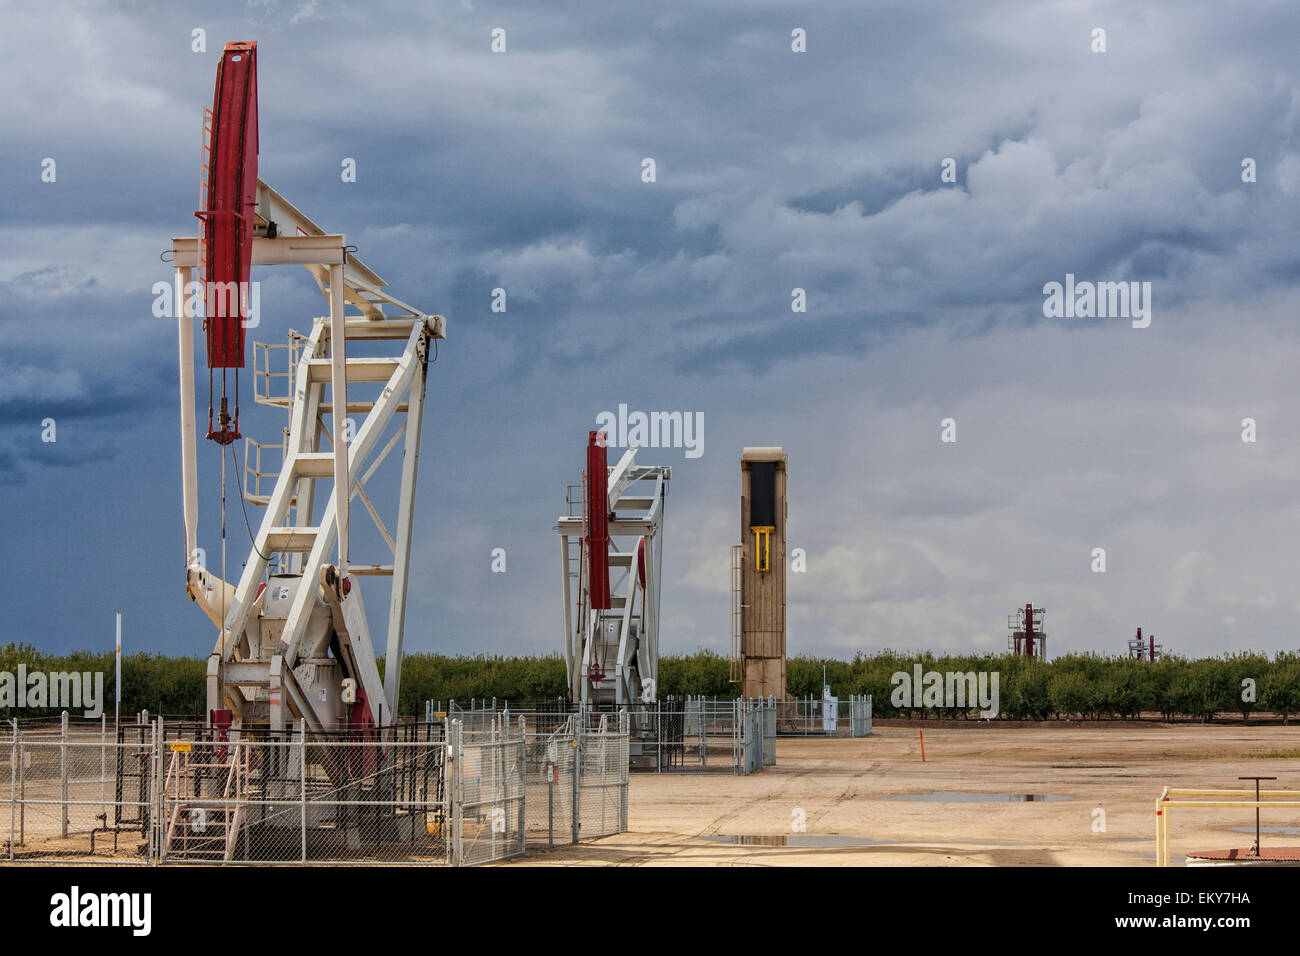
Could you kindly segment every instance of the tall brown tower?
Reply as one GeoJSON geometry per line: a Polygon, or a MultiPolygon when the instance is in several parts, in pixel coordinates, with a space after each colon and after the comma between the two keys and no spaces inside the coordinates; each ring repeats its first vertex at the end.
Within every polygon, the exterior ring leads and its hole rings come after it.
{"type": "Polygon", "coordinates": [[[733,677],[742,684],[742,696],[748,698],[772,696],[779,700],[786,699],[786,588],[787,458],[782,447],[745,447],[741,458],[741,545],[733,550],[733,656],[738,657],[733,677]]]}

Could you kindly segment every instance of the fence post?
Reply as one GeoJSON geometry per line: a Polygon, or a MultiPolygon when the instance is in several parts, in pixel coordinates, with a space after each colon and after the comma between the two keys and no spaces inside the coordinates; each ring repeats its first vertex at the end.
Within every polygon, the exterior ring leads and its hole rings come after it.
{"type": "Polygon", "coordinates": [[[15,856],[16,809],[19,801],[17,786],[17,770],[19,759],[17,719],[11,721],[12,729],[11,754],[11,813],[9,847],[9,859],[13,860],[15,856]]]}
{"type": "MultiPolygon", "coordinates": [[[[705,698],[701,695],[699,699],[699,717],[697,725],[697,732],[699,740],[698,754],[700,766],[706,766],[707,760],[707,734],[708,724],[712,712],[705,698]]],[[[685,752],[685,741],[683,741],[683,755],[685,752]]]]}
{"type": "Polygon", "coordinates": [[[151,726],[149,734],[140,731],[140,748],[142,752],[148,746],[148,759],[141,768],[141,773],[147,773],[147,784],[139,788],[146,797],[146,806],[140,807],[141,814],[145,821],[144,832],[146,836],[146,858],[151,866],[155,861],[156,846],[154,839],[154,832],[161,809],[159,798],[157,741],[151,726]]]}
{"type": "Polygon", "coordinates": [[[571,812],[572,816],[571,827],[571,843],[577,843],[580,837],[581,822],[580,817],[582,758],[582,729],[584,725],[583,721],[576,721],[574,727],[574,732],[572,744],[573,762],[573,790],[571,812]]]}
{"type": "Polygon", "coordinates": [[[741,774],[749,774],[749,712],[751,707],[750,702],[747,700],[740,705],[740,768],[741,774]]]}
{"type": "Polygon", "coordinates": [[[19,765],[18,769],[19,791],[19,832],[18,837],[20,845],[25,845],[25,769],[26,753],[21,741],[21,731],[16,717],[13,721],[14,734],[18,741],[19,765]]]}
{"type": "Polygon", "coordinates": [[[449,708],[443,724],[445,747],[443,774],[444,778],[443,799],[444,805],[443,828],[444,858],[447,865],[455,865],[454,849],[455,845],[456,785],[455,722],[449,708]]]}
{"type": "Polygon", "coordinates": [[[463,821],[462,817],[463,785],[463,771],[461,766],[463,750],[463,720],[453,721],[454,773],[452,829],[453,841],[453,862],[456,867],[463,865],[463,821]]]}
{"type": "Polygon", "coordinates": [[[447,780],[446,792],[447,812],[445,829],[447,846],[448,862],[453,866],[459,866],[457,851],[459,825],[459,755],[457,743],[458,723],[449,708],[446,726],[447,754],[446,774],[447,780]]]}
{"type": "MultiPolygon", "coordinates": [[[[556,778],[558,774],[558,752],[555,765],[544,761],[547,772],[548,818],[548,846],[554,846],[554,794],[556,778]]],[[[548,752],[545,756],[549,758],[549,748],[555,746],[558,751],[558,747],[552,736],[551,741],[546,744],[548,752]]]]}
{"type": "Polygon", "coordinates": [[[749,775],[752,764],[752,741],[753,735],[752,731],[754,703],[747,701],[743,707],[742,745],[743,755],[743,774],[749,775]]]}
{"type": "Polygon", "coordinates": [[[770,726],[772,731],[772,766],[776,766],[776,695],[771,695],[767,697],[768,711],[768,726],[770,726]]]}
{"type": "Polygon", "coordinates": [[[101,814],[104,818],[104,824],[106,828],[108,824],[106,805],[106,716],[101,713],[101,814]]]}
{"type": "Polygon", "coordinates": [[[630,733],[630,717],[625,710],[620,720],[620,731],[621,737],[619,758],[620,778],[619,790],[620,794],[620,820],[619,833],[627,832],[628,826],[628,808],[630,733]]]}
{"type": "MultiPolygon", "coordinates": [[[[154,743],[157,755],[156,766],[156,787],[158,812],[154,815],[157,837],[156,844],[159,849],[160,859],[167,849],[163,844],[165,837],[167,821],[164,814],[166,770],[165,718],[160,714],[152,722],[155,728],[154,743]]],[[[150,721],[149,712],[144,710],[146,721],[150,721]]]]}
{"type": "Polygon", "coordinates": [[[743,698],[736,698],[733,702],[733,725],[732,729],[733,743],[733,769],[736,774],[741,774],[743,758],[742,748],[743,744],[743,698]]]}
{"type": "Polygon", "coordinates": [[[299,737],[300,789],[300,842],[301,862],[305,863],[307,858],[306,849],[306,788],[305,784],[306,776],[305,718],[300,718],[298,723],[299,737]]]}
{"type": "MultiPolygon", "coordinates": [[[[165,848],[161,844],[163,821],[165,808],[163,782],[164,775],[162,749],[162,739],[164,735],[163,719],[159,717],[156,721],[149,722],[151,740],[150,779],[150,815],[148,856],[152,863],[158,863],[165,854],[165,848]]],[[[143,715],[147,717],[147,710],[143,715]]]]}
{"type": "Polygon", "coordinates": [[[516,766],[516,785],[518,789],[518,853],[526,853],[526,818],[525,814],[526,782],[525,776],[526,768],[525,752],[526,748],[526,722],[524,714],[519,714],[518,719],[518,734],[516,766]]]}
{"type": "MultiPolygon", "coordinates": [[[[663,710],[663,703],[659,702],[657,709],[656,726],[656,771],[661,774],[663,770],[663,733],[662,735],[664,713],[663,710]]],[[[669,706],[671,709],[673,699],[671,694],[668,699],[669,706]]]]}
{"type": "Polygon", "coordinates": [[[66,839],[68,835],[68,775],[67,754],[68,732],[68,713],[65,709],[61,715],[60,773],[61,793],[61,824],[60,829],[61,837],[66,839]]]}

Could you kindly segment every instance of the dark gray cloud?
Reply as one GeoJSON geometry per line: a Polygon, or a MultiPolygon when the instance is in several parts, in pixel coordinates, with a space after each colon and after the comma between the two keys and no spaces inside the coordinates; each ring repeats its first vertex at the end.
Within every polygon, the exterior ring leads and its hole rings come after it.
{"type": "MultiPolygon", "coordinates": [[[[1300,88],[1292,49],[1300,8],[1261,0],[1225,10],[1213,3],[898,5],[735,3],[626,9],[613,5],[349,4],[307,0],[215,12],[198,6],[53,3],[34,12],[7,6],[0,50],[9,95],[0,108],[0,368],[0,563],[19,594],[14,626],[61,650],[107,635],[113,609],[126,609],[142,647],[200,653],[211,637],[181,590],[174,324],[150,315],[153,283],[171,278],[157,254],[196,226],[200,110],[210,102],[217,54],[226,39],[260,41],[261,175],[328,228],[342,230],[401,297],[452,318],[429,388],[409,635],[413,649],[550,651],[560,644],[553,525],[598,411],[618,407],[704,411],[705,456],[642,452],[676,469],[669,509],[665,647],[726,646],[726,547],[735,538],[736,468],[741,445],[784,443],[792,454],[792,533],[809,553],[809,573],[791,578],[791,649],[849,654],[859,647],[1000,647],[1005,613],[1026,599],[1047,605],[1055,649],[1114,649],[1140,623],[1179,651],[1292,646],[1300,603],[1284,572],[1296,559],[1296,395],[1300,88]],[[1044,319],[1042,285],[1065,277],[1152,282],[1154,323],[1044,319]],[[96,567],[74,601],[49,601],[52,583],[70,567],[96,567]],[[60,422],[59,443],[39,448],[39,421],[60,422]],[[508,548],[509,573],[489,573],[491,548],[508,548]],[[957,418],[957,445],[938,442],[939,420],[957,418]],[[1088,571],[1090,550],[1107,547],[1107,575],[1088,571]],[[1259,420],[1259,443],[1240,442],[1241,418],[1259,420]],[[508,53],[489,52],[492,28],[507,29],[508,53]],[[1108,53],[1089,52],[1092,28],[1107,29],[1108,53]],[[792,28],[807,29],[808,53],[790,52],[792,28]],[[494,287],[508,290],[508,313],[489,311],[494,287]],[[792,288],[806,289],[808,312],[790,312],[792,288]],[[656,159],[657,183],[640,182],[642,158],[656,159]],[[189,51],[193,28],[207,30],[207,53],[189,51]],[[357,183],[339,181],[343,158],[357,160],[357,183]],[[40,182],[43,158],[57,160],[57,183],[40,182]],[[956,183],[939,181],[943,158],[956,159],[956,183]],[[1241,182],[1243,158],[1256,160],[1258,182],[1241,182]]],[[[278,341],[322,310],[306,274],[267,272],[259,338],[278,341]]],[[[200,448],[202,541],[218,550],[220,456],[200,448]]],[[[280,429],[279,412],[247,406],[247,432],[267,439],[280,429]]],[[[248,548],[241,516],[231,511],[227,538],[233,575],[248,548]]]]}

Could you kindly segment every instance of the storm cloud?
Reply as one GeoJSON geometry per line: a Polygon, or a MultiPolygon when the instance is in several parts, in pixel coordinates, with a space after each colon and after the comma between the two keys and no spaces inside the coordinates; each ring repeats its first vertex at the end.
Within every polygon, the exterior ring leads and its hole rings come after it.
{"type": "MultiPolygon", "coordinates": [[[[667,517],[662,647],[669,652],[728,646],[728,546],[738,540],[738,460],[744,444],[784,444],[790,456],[790,545],[807,551],[807,572],[790,575],[790,652],[843,655],[882,648],[1001,649],[1006,615],[1028,600],[1046,607],[1051,651],[1119,652],[1137,625],[1180,654],[1295,647],[1300,598],[1290,572],[1298,559],[1300,219],[1300,84],[1294,56],[1300,9],[1288,3],[1144,3],[818,4],[815,12],[769,2],[680,5],[328,3],[252,3],[236,13],[149,3],[4,5],[0,157],[0,565],[9,588],[11,637],[54,651],[111,645],[114,610],[126,613],[127,649],[206,653],[211,628],[184,596],[174,322],[151,315],[152,285],[171,276],[159,253],[196,229],[201,118],[224,41],[259,41],[260,175],[316,220],[343,233],[399,297],[450,319],[429,380],[406,645],[411,651],[553,653],[561,642],[557,518],[598,412],[620,406],[704,413],[707,441],[698,460],[673,449],[644,449],[639,459],[674,466],[667,517]],[[1152,283],[1152,324],[1044,316],[1044,284],[1085,280],[1152,283]],[[491,573],[492,548],[507,549],[508,573],[491,573]],[[58,421],[57,443],[41,442],[44,418],[58,421]],[[507,52],[490,51],[492,29],[506,30],[507,52]],[[492,312],[492,289],[507,290],[507,312],[492,312]],[[1093,549],[1106,549],[1107,572],[1093,573],[1093,549]],[[1242,442],[1244,418],[1257,422],[1257,442],[1242,442]],[[941,442],[941,421],[952,418],[957,442],[941,442]],[[57,181],[41,182],[44,159],[57,163],[57,181]],[[806,53],[791,50],[794,29],[806,31],[806,53]]],[[[261,340],[282,341],[324,308],[305,271],[263,270],[261,340]]],[[[219,553],[219,452],[200,448],[200,542],[219,553]]],[[[229,498],[227,544],[232,578],[249,549],[237,498],[229,498]]],[[[283,413],[249,407],[244,431],[274,440],[283,413]]]]}

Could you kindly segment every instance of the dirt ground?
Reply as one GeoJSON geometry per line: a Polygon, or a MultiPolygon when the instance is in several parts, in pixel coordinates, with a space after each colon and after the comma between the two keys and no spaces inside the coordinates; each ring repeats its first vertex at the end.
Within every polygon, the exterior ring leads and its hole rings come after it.
{"type": "MultiPolygon", "coordinates": [[[[1154,806],[1163,788],[1240,788],[1242,775],[1278,776],[1267,788],[1300,790],[1300,726],[1269,726],[1066,722],[1009,728],[987,725],[925,727],[926,762],[922,762],[917,722],[879,722],[869,738],[782,738],[777,742],[777,764],[753,776],[633,774],[629,790],[629,833],[558,849],[534,852],[508,865],[778,865],[805,866],[1154,865],[1154,806]],[[905,801],[890,797],[935,792],[1055,795],[1071,799],[1027,802],[905,801]],[[869,845],[835,846],[837,836],[871,840],[869,845]],[[791,843],[821,842],[822,846],[778,845],[783,837],[791,843]],[[792,830],[802,817],[805,831],[792,830]]],[[[1254,810],[1181,810],[1171,829],[1171,860],[1181,863],[1187,851],[1249,846],[1253,839],[1254,810]],[[1251,827],[1250,835],[1230,827],[1251,827]]],[[[1264,812],[1262,825],[1300,828],[1300,809],[1264,812]]],[[[1262,844],[1300,846],[1300,829],[1292,834],[1264,833],[1262,844]]]]}

